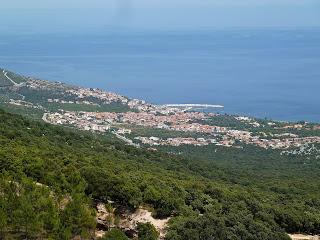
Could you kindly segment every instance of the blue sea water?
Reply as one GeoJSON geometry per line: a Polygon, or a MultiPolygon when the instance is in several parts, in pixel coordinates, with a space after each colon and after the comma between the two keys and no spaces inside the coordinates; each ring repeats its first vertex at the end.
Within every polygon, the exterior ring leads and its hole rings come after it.
{"type": "Polygon", "coordinates": [[[83,86],[97,87],[156,103],[197,103],[220,104],[225,106],[223,112],[270,118],[281,120],[303,120],[320,122],[320,29],[232,29],[191,32],[132,32],[122,33],[110,32],[90,34],[37,35],[33,34],[23,34],[7,35],[0,32],[0,66],[24,74],[50,80],[56,80],[83,86]]]}

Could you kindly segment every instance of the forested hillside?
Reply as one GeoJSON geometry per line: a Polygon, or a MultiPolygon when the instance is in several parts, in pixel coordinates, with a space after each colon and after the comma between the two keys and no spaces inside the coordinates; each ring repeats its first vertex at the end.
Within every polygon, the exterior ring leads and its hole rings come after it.
{"type": "Polygon", "coordinates": [[[80,236],[84,239],[92,239],[95,226],[95,211],[92,203],[97,200],[105,202],[111,200],[115,208],[134,209],[144,205],[154,209],[154,216],[159,218],[172,217],[166,239],[182,240],[191,239],[289,239],[286,233],[302,232],[316,234],[320,234],[320,196],[319,165],[315,160],[306,162],[308,169],[297,175],[297,166],[300,160],[296,159],[292,162],[282,159],[288,165],[286,173],[275,162],[275,156],[271,160],[273,168],[267,168],[267,163],[259,167],[258,159],[268,162],[268,156],[263,157],[264,152],[248,152],[249,164],[243,164],[246,158],[244,152],[237,166],[237,152],[217,155],[219,161],[214,161],[214,157],[207,161],[195,156],[189,159],[173,154],[143,150],[127,146],[110,136],[98,135],[31,121],[20,116],[0,111],[0,235],[0,239],[71,239],[76,236],[80,236]],[[233,168],[221,163],[232,159],[233,168]],[[314,172],[310,175],[306,174],[311,168],[314,172]]]}

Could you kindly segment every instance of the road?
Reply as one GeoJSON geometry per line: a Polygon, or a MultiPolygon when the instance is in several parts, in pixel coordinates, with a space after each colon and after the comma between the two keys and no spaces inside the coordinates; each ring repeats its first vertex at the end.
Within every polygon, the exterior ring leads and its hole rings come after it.
{"type": "Polygon", "coordinates": [[[3,73],[6,78],[14,85],[16,85],[14,86],[20,85],[18,84],[11,79],[11,78],[7,76],[8,73],[4,70],[3,69],[3,73]]]}

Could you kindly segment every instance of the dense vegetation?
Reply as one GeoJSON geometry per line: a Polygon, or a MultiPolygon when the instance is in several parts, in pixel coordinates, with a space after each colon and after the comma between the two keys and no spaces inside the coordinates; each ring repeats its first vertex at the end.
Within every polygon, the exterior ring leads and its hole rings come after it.
{"type": "Polygon", "coordinates": [[[10,113],[22,115],[31,119],[38,120],[42,118],[44,113],[44,111],[40,109],[32,108],[28,108],[23,106],[19,106],[0,102],[0,108],[10,113]]]}
{"type": "MultiPolygon", "coordinates": [[[[19,116],[6,113],[0,110],[0,239],[70,239],[75,236],[80,236],[84,239],[88,239],[92,236],[95,226],[92,200],[106,201],[111,200],[118,206],[134,209],[143,204],[153,208],[155,216],[161,218],[172,216],[167,238],[176,240],[195,239],[289,239],[285,232],[300,232],[320,234],[320,184],[319,163],[313,159],[305,160],[300,158],[290,159],[273,152],[267,155],[265,151],[254,148],[241,150],[221,149],[217,151],[210,151],[201,158],[191,154],[189,158],[161,152],[151,152],[126,146],[109,136],[101,136],[31,121],[19,116]]],[[[117,229],[105,237],[110,240],[115,235],[122,239],[126,239],[117,229]]],[[[140,225],[141,237],[146,232],[153,231],[150,226],[140,225]]]]}
{"type": "Polygon", "coordinates": [[[127,236],[119,229],[115,228],[116,229],[113,229],[106,234],[102,239],[103,240],[128,240],[127,236]]]}
{"type": "Polygon", "coordinates": [[[139,240],[157,240],[159,238],[159,234],[156,229],[152,224],[148,223],[138,223],[137,229],[138,231],[138,236],[139,240]]]}

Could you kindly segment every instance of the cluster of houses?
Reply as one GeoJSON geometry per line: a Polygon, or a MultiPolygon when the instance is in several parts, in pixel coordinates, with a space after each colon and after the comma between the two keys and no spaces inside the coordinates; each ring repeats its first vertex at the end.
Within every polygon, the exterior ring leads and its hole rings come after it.
{"type": "MultiPolygon", "coordinates": [[[[32,89],[43,90],[57,90],[64,94],[65,97],[47,99],[48,103],[56,103],[85,104],[90,105],[109,104],[115,102],[126,105],[133,111],[120,113],[108,112],[99,112],[62,111],[44,114],[43,120],[53,124],[74,126],[80,129],[85,130],[99,132],[109,132],[112,126],[119,124],[133,125],[145,127],[161,129],[173,131],[198,134],[200,138],[178,138],[158,139],[157,136],[149,138],[141,136],[137,138],[141,143],[153,146],[160,145],[170,145],[174,146],[187,145],[203,146],[213,144],[231,147],[241,146],[243,144],[249,144],[261,147],[267,149],[281,149],[298,148],[306,144],[320,143],[320,137],[299,137],[298,135],[290,133],[290,129],[299,130],[304,129],[304,124],[288,124],[281,127],[281,130],[288,130],[288,133],[274,134],[267,134],[263,132],[258,134],[252,132],[205,124],[205,120],[212,118],[216,114],[207,114],[200,112],[190,112],[175,106],[153,105],[137,99],[130,99],[120,95],[94,88],[89,88],[71,87],[59,82],[51,82],[39,80],[29,79],[26,86],[32,89]]],[[[255,128],[261,127],[260,123],[253,119],[248,117],[237,117],[235,119],[248,125],[255,128]]],[[[40,107],[20,100],[10,100],[10,104],[20,105],[28,107],[40,107]]],[[[124,135],[130,135],[129,131],[119,132],[114,132],[116,136],[127,139],[124,135]]],[[[267,125],[276,129],[278,128],[275,123],[271,122],[267,125]]],[[[314,126],[314,130],[320,130],[320,126],[314,126]]]]}
{"type": "Polygon", "coordinates": [[[246,144],[250,144],[258,146],[262,148],[269,149],[281,149],[296,148],[302,146],[306,144],[320,143],[320,137],[316,136],[312,137],[299,137],[298,135],[289,133],[279,134],[274,134],[273,136],[278,138],[267,139],[260,136],[254,135],[248,131],[232,130],[228,130],[225,136],[226,140],[230,140],[231,138],[234,142],[239,141],[246,144]]]}
{"type": "Polygon", "coordinates": [[[66,93],[74,96],[79,99],[87,99],[94,98],[106,104],[109,104],[113,102],[119,102],[123,104],[127,104],[129,102],[128,98],[125,97],[111,92],[107,92],[100,89],[94,88],[74,88],[67,90],[66,93]]]}
{"type": "Polygon", "coordinates": [[[46,120],[54,124],[63,125],[75,125],[82,129],[84,129],[93,124],[98,125],[107,125],[119,123],[122,123],[154,128],[164,129],[178,131],[186,132],[209,133],[207,134],[216,133],[220,133],[227,132],[227,128],[223,127],[207,125],[193,122],[194,121],[201,120],[207,118],[206,114],[195,112],[178,113],[171,115],[158,115],[150,113],[140,112],[129,112],[121,113],[105,112],[101,113],[97,112],[86,112],[64,111],[51,113],[46,113],[46,120]]]}
{"type": "Polygon", "coordinates": [[[47,103],[60,103],[64,104],[68,103],[73,104],[84,104],[93,105],[104,104],[119,103],[127,106],[131,109],[141,112],[148,112],[152,114],[157,114],[168,115],[177,113],[185,111],[179,108],[174,107],[170,107],[162,105],[155,105],[147,103],[145,101],[137,99],[130,99],[124,96],[115,93],[109,92],[96,88],[86,88],[76,87],[70,86],[60,82],[51,82],[42,80],[32,79],[30,78],[26,84],[27,87],[34,90],[43,90],[56,91],[62,93],[62,99],[56,98],[53,99],[49,98],[47,103]],[[64,99],[67,95],[69,98],[68,100],[64,99]]]}
{"type": "Polygon", "coordinates": [[[47,102],[50,103],[54,103],[69,104],[81,104],[86,105],[99,106],[99,104],[88,101],[70,101],[72,100],[67,101],[62,99],[47,99],[47,102]]]}
{"type": "MultiPolygon", "coordinates": [[[[290,133],[274,134],[272,138],[264,138],[261,134],[256,135],[249,131],[231,129],[226,127],[214,126],[199,123],[196,121],[208,118],[204,113],[192,112],[179,113],[168,115],[159,115],[143,112],[133,112],[119,113],[105,112],[101,113],[93,112],[61,112],[59,113],[47,113],[44,120],[53,124],[64,125],[71,125],[83,130],[88,130],[102,132],[106,132],[110,130],[110,126],[119,124],[136,125],[145,127],[163,129],[173,131],[196,133],[208,136],[204,138],[179,138],[159,139],[155,137],[148,138],[141,136],[137,138],[141,143],[153,146],[160,145],[169,145],[173,146],[188,145],[202,146],[212,144],[229,147],[234,146],[238,146],[244,144],[249,144],[261,147],[267,149],[280,149],[297,148],[305,144],[320,143],[320,137],[316,136],[312,137],[299,137],[298,135],[290,133]]],[[[117,132],[117,136],[121,136],[131,134],[131,129],[123,132],[117,132]]]]}
{"type": "Polygon", "coordinates": [[[137,140],[141,142],[141,143],[145,145],[156,146],[178,146],[185,145],[202,146],[206,146],[210,144],[216,144],[218,140],[214,139],[196,138],[190,138],[192,137],[187,138],[183,138],[179,137],[175,138],[162,139],[157,137],[135,137],[135,140],[137,140]]]}
{"type": "Polygon", "coordinates": [[[90,116],[86,114],[78,114],[75,112],[69,112],[61,113],[55,112],[57,113],[45,113],[42,119],[46,122],[49,123],[56,125],[60,125],[73,126],[81,130],[91,131],[98,132],[106,132],[110,130],[110,123],[109,125],[107,121],[96,121],[90,116]]]}
{"type": "Polygon", "coordinates": [[[25,85],[28,88],[35,90],[48,90],[53,91],[51,90],[61,91],[65,91],[65,90],[67,87],[68,86],[63,83],[59,82],[53,82],[42,80],[35,79],[29,78],[25,85]]]}

